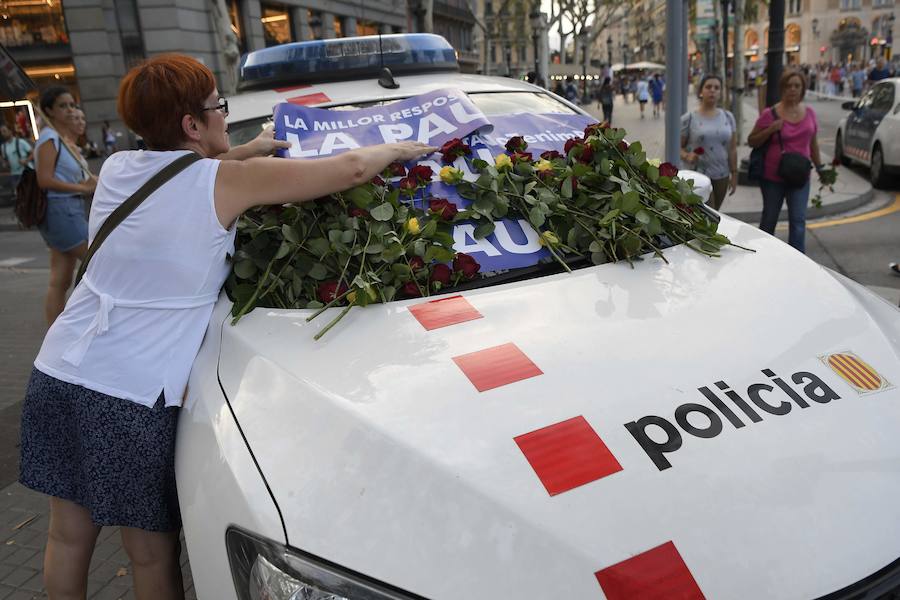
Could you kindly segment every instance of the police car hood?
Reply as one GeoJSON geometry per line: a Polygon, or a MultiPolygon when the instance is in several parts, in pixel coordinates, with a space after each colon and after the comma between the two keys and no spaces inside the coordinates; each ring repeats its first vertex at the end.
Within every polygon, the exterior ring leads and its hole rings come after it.
{"type": "MultiPolygon", "coordinates": [[[[720,231],[756,253],[725,247],[720,258],[707,258],[681,245],[634,265],[613,264],[466,292],[441,314],[448,320],[479,317],[429,330],[413,313],[424,299],[355,309],[320,341],[311,339],[336,313],[332,310],[307,323],[308,311],[258,309],[233,326],[225,319],[218,377],[280,510],[290,545],[366,575],[429,598],[647,598],[654,589],[670,597],[745,598],[814,598],[851,585],[900,558],[900,435],[900,366],[900,328],[897,310],[760,231],[723,216],[720,231]]],[[[216,313],[222,319],[229,305],[224,297],[216,313]]]]}

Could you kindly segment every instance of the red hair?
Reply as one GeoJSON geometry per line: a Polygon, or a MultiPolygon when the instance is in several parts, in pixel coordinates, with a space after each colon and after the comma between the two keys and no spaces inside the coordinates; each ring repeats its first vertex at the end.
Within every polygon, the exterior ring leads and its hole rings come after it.
{"type": "Polygon", "coordinates": [[[204,103],[209,95],[215,90],[215,80],[211,71],[200,62],[187,56],[176,54],[164,54],[149,59],[129,71],[120,84],[117,109],[125,124],[144,139],[151,150],[172,150],[178,147],[185,139],[181,123],[183,116],[189,114],[205,122],[204,103]]]}

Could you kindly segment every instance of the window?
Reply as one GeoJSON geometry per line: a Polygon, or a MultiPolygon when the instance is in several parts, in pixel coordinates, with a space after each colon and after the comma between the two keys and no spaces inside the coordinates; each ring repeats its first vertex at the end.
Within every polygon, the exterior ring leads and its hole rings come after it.
{"type": "Polygon", "coordinates": [[[265,42],[266,47],[287,43],[293,41],[290,15],[285,7],[273,5],[263,5],[261,19],[263,26],[265,42]]]}
{"type": "Polygon", "coordinates": [[[861,0],[840,0],[840,10],[859,10],[861,7],[861,0]]]}
{"type": "Polygon", "coordinates": [[[69,43],[65,25],[61,2],[53,0],[36,0],[19,2],[0,2],[0,44],[11,48],[27,46],[49,46],[69,43]]]}
{"type": "Polygon", "coordinates": [[[357,31],[356,35],[360,36],[377,35],[379,32],[379,26],[375,22],[362,20],[357,20],[357,31]]]}
{"type": "Polygon", "coordinates": [[[894,83],[888,83],[886,84],[880,84],[873,89],[873,98],[870,107],[873,111],[886,112],[892,108],[894,100],[894,83]]]}
{"type": "Polygon", "coordinates": [[[246,42],[244,32],[242,25],[242,15],[239,4],[239,0],[228,0],[228,11],[232,30],[237,38],[239,49],[242,54],[246,51],[246,42]]]}
{"type": "Polygon", "coordinates": [[[334,25],[333,25],[336,38],[344,37],[343,28],[343,23],[341,17],[335,16],[333,20],[334,25]]]}

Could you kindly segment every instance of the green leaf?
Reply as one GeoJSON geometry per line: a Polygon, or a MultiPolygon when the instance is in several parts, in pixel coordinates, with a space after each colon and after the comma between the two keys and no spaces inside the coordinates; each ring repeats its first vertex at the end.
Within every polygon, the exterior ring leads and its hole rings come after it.
{"type": "Polygon", "coordinates": [[[376,242],[369,244],[364,251],[368,254],[377,254],[383,252],[384,248],[383,244],[376,242]]]}
{"type": "Polygon", "coordinates": [[[635,191],[632,190],[624,194],[622,201],[622,211],[628,214],[634,215],[641,207],[640,198],[639,194],[635,191]]]}
{"type": "Polygon", "coordinates": [[[435,233],[439,222],[433,218],[422,228],[421,233],[422,237],[431,238],[435,233]]]}
{"type": "Polygon", "coordinates": [[[392,243],[388,248],[384,249],[381,256],[383,260],[387,262],[391,262],[395,260],[401,256],[405,253],[405,249],[401,244],[397,243],[392,243]]]}
{"type": "Polygon", "coordinates": [[[318,262],[313,264],[308,274],[308,276],[314,279],[321,281],[327,278],[329,274],[328,269],[324,264],[318,262]]]}
{"type": "Polygon", "coordinates": [[[484,169],[489,166],[489,163],[479,158],[476,158],[471,161],[473,166],[476,170],[480,171],[484,169]]]}
{"type": "Polygon", "coordinates": [[[329,252],[331,247],[329,241],[323,238],[314,238],[306,242],[306,245],[312,254],[320,258],[329,252]]]}
{"type": "Polygon", "coordinates": [[[526,196],[528,194],[536,187],[537,183],[536,181],[531,181],[526,184],[523,192],[526,196]]]}
{"type": "Polygon", "coordinates": [[[281,229],[284,239],[291,243],[296,244],[300,242],[300,239],[295,229],[291,226],[287,224],[282,224],[281,229]]]}
{"type": "Polygon", "coordinates": [[[454,251],[440,246],[430,246],[427,250],[424,259],[426,263],[436,262],[443,263],[453,260],[455,253],[454,251]]]}
{"type": "Polygon", "coordinates": [[[571,176],[564,179],[561,187],[560,194],[563,198],[569,199],[572,198],[573,190],[573,185],[571,176]]]}
{"type": "Polygon", "coordinates": [[[344,197],[350,200],[353,204],[362,209],[368,209],[374,199],[374,190],[369,183],[353,188],[343,193],[344,197]]]}
{"type": "Polygon", "coordinates": [[[287,241],[283,241],[279,247],[278,251],[276,252],[275,259],[277,260],[285,257],[289,253],[291,249],[291,245],[287,241]]]}
{"type": "Polygon", "coordinates": [[[342,237],[343,232],[338,229],[332,229],[327,232],[329,241],[334,244],[341,243],[342,237]]]}
{"type": "Polygon", "coordinates": [[[352,230],[346,230],[342,232],[340,241],[345,244],[350,244],[354,242],[355,236],[355,232],[352,230]]]}
{"type": "Polygon", "coordinates": [[[646,174],[650,181],[654,183],[658,181],[659,177],[659,168],[653,165],[648,165],[647,168],[646,174]]]}
{"type": "Polygon", "coordinates": [[[529,212],[529,221],[534,228],[540,227],[544,224],[546,220],[543,211],[537,206],[532,208],[529,212]]]}
{"type": "Polygon", "coordinates": [[[495,206],[494,201],[496,199],[496,195],[492,194],[483,194],[472,203],[472,208],[479,213],[486,216],[490,216],[495,206]]]}
{"type": "Polygon", "coordinates": [[[605,225],[609,223],[615,219],[621,213],[620,209],[616,208],[609,211],[600,221],[600,225],[605,225]]]}
{"type": "Polygon", "coordinates": [[[255,275],[257,271],[255,263],[250,260],[243,260],[234,264],[234,272],[240,279],[248,279],[255,275]]]}
{"type": "Polygon", "coordinates": [[[473,233],[474,239],[482,239],[494,232],[495,225],[492,221],[488,220],[488,221],[483,222],[476,227],[473,233]]]}
{"type": "Polygon", "coordinates": [[[389,203],[386,202],[373,208],[370,212],[372,218],[378,221],[387,221],[391,219],[394,214],[394,207],[389,203]]]}
{"type": "Polygon", "coordinates": [[[649,224],[651,220],[651,215],[645,210],[642,209],[637,211],[634,215],[636,220],[643,225],[649,224]]]}
{"type": "Polygon", "coordinates": [[[391,270],[398,278],[405,279],[409,279],[412,275],[412,271],[408,265],[404,263],[399,262],[391,265],[391,270]]]}

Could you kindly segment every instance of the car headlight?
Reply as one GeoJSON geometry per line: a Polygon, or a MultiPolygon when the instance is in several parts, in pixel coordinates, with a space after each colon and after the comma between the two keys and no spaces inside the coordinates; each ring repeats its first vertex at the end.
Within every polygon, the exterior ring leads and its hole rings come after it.
{"type": "Polygon", "coordinates": [[[240,600],[412,600],[421,598],[299,551],[233,527],[226,532],[226,544],[229,561],[237,593],[240,600]]]}

